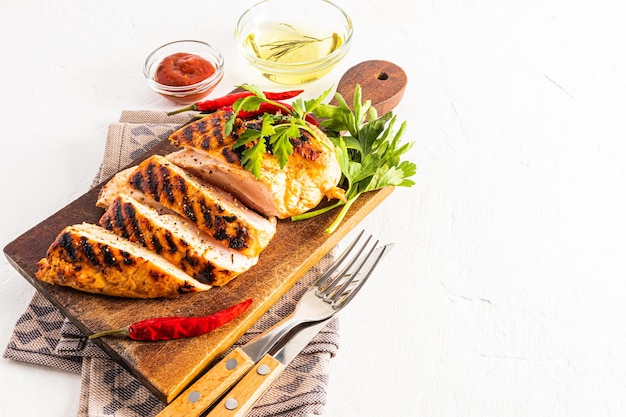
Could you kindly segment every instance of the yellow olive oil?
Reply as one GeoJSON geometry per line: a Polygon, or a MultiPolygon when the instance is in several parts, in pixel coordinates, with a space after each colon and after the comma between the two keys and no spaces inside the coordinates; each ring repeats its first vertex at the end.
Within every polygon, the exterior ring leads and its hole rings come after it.
{"type": "MultiPolygon", "coordinates": [[[[343,43],[342,37],[338,33],[333,33],[326,36],[314,36],[288,24],[280,23],[273,26],[264,28],[254,33],[250,33],[245,40],[245,46],[252,54],[266,61],[267,71],[271,72],[272,62],[278,65],[287,64],[299,64],[324,58],[340,48],[343,43]]],[[[269,78],[279,83],[292,84],[305,83],[319,78],[327,73],[330,69],[322,69],[311,73],[303,74],[299,73],[285,74],[278,72],[274,74],[263,74],[269,78]]]]}

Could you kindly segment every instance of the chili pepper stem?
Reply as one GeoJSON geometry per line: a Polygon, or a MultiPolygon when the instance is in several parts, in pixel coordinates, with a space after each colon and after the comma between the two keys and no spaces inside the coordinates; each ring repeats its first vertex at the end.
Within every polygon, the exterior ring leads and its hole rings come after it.
{"type": "Polygon", "coordinates": [[[95,333],[89,336],[89,339],[93,339],[105,336],[114,335],[129,336],[129,327],[128,326],[122,328],[104,331],[95,333]]]}
{"type": "Polygon", "coordinates": [[[174,115],[180,113],[187,111],[193,111],[197,110],[197,104],[191,104],[191,105],[172,111],[167,113],[168,116],[174,115]]]}

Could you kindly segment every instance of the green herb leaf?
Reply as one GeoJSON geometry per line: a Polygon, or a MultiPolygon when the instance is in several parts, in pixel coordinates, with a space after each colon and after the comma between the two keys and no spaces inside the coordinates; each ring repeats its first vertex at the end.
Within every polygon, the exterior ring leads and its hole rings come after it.
{"type": "Polygon", "coordinates": [[[313,217],[326,212],[333,208],[343,206],[335,219],[325,232],[332,233],[339,226],[351,206],[363,193],[377,190],[389,186],[402,186],[409,187],[415,184],[409,178],[416,174],[416,165],[408,161],[401,161],[401,156],[411,149],[413,143],[400,144],[400,139],[406,128],[406,122],[402,123],[397,133],[394,128],[396,118],[391,111],[378,118],[376,110],[369,101],[362,102],[361,89],[357,84],[353,98],[352,111],[340,94],[335,94],[338,105],[319,104],[313,112],[337,147],[337,156],[342,172],[342,183],[346,188],[346,201],[336,203],[326,208],[291,218],[297,220],[313,217]]]}
{"type": "Polygon", "coordinates": [[[266,151],[266,145],[264,140],[257,140],[256,143],[242,152],[241,164],[257,178],[259,178],[261,170],[263,155],[266,151]]]}
{"type": "Polygon", "coordinates": [[[240,86],[241,88],[248,91],[252,93],[257,97],[262,99],[267,100],[267,99],[262,89],[255,85],[251,84],[244,84],[240,86]]]}
{"type": "Polygon", "coordinates": [[[253,128],[249,128],[245,130],[237,141],[234,146],[236,148],[243,146],[262,137],[261,132],[260,130],[252,129],[253,128]]]}
{"type": "Polygon", "coordinates": [[[319,107],[324,104],[322,103],[326,98],[332,91],[332,87],[323,92],[319,97],[305,101],[301,98],[296,99],[293,103],[294,110],[296,110],[299,118],[303,119],[307,114],[312,113],[319,107]]]}
{"type": "Polygon", "coordinates": [[[276,126],[276,133],[270,137],[270,143],[273,155],[275,156],[281,168],[283,168],[287,163],[289,157],[293,152],[293,146],[290,139],[297,139],[300,135],[300,130],[298,125],[293,118],[291,118],[289,124],[285,124],[276,126]]]}
{"type": "Polygon", "coordinates": [[[273,125],[274,121],[271,115],[267,114],[264,114],[263,116],[261,132],[261,137],[266,137],[274,135],[276,131],[273,125]]]}

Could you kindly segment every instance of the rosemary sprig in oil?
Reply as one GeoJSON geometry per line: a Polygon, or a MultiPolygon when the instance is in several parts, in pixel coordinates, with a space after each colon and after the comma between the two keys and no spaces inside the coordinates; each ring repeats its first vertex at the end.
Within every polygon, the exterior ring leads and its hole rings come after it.
{"type": "Polygon", "coordinates": [[[332,43],[328,53],[334,51],[341,43],[339,36],[335,33],[332,35],[327,37],[321,38],[301,34],[295,27],[285,23],[278,24],[294,34],[293,37],[286,37],[288,38],[256,45],[253,38],[251,40],[251,45],[256,55],[260,57],[259,48],[267,50],[270,54],[263,58],[269,60],[276,62],[302,48],[315,43],[321,43],[329,39],[332,39],[332,43]]]}
{"type": "Polygon", "coordinates": [[[329,37],[320,39],[308,36],[303,36],[303,39],[283,40],[273,42],[261,45],[270,49],[276,51],[268,56],[267,59],[277,61],[283,56],[293,52],[298,49],[315,42],[321,42],[325,40],[331,38],[329,37]]]}

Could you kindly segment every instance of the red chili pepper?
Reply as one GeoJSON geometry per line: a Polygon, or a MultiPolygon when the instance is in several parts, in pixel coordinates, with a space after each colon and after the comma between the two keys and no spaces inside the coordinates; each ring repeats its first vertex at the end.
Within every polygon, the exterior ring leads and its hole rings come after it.
{"type": "MultiPolygon", "coordinates": [[[[275,114],[279,112],[284,112],[285,108],[272,104],[273,103],[262,102],[257,110],[245,111],[241,110],[237,113],[237,117],[244,119],[247,119],[257,117],[266,113],[271,114],[275,114]]],[[[306,121],[316,126],[318,125],[318,121],[308,114],[304,117],[306,121]]],[[[290,111],[293,111],[293,107],[289,104],[280,102],[280,104],[286,108],[290,111]]],[[[223,110],[232,112],[233,110],[232,106],[229,106],[222,109],[223,110]]]]}
{"type": "Polygon", "coordinates": [[[88,337],[91,339],[109,335],[124,335],[129,337],[134,340],[147,341],[160,341],[177,339],[198,336],[209,332],[231,321],[245,311],[254,300],[248,298],[247,300],[208,316],[196,317],[189,317],[177,316],[147,319],[142,321],[137,322],[123,328],[95,333],[88,337]]]}
{"type": "MultiPolygon", "coordinates": [[[[243,92],[232,93],[222,97],[195,103],[191,105],[168,113],[168,115],[171,115],[186,111],[191,111],[212,112],[234,104],[239,99],[253,95],[253,93],[249,91],[241,91],[243,92]]],[[[281,100],[285,100],[293,98],[300,94],[305,90],[291,90],[293,91],[275,92],[263,92],[267,99],[276,101],[281,100]]]]}

